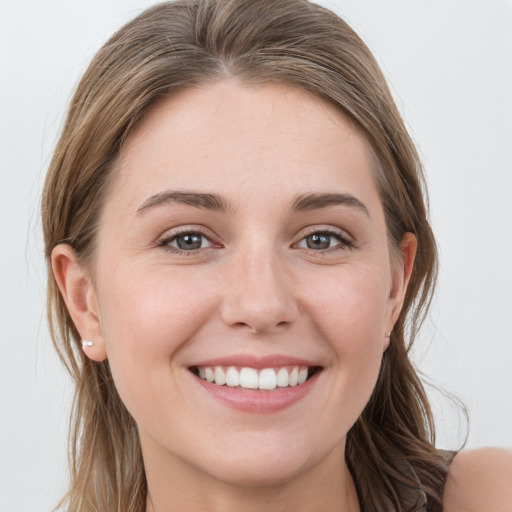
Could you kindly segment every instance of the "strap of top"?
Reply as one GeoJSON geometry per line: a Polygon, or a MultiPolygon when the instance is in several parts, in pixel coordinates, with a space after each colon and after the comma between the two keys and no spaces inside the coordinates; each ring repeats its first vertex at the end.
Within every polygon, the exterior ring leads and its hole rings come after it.
{"type": "MultiPolygon", "coordinates": [[[[401,484],[407,508],[405,509],[409,512],[442,512],[442,506],[436,506],[428,505],[427,497],[425,493],[421,488],[420,480],[412,467],[406,460],[400,462],[403,469],[403,473],[408,475],[414,484],[410,485],[401,484]]],[[[439,453],[443,455],[449,465],[457,452],[451,451],[439,450],[439,453]]]]}
{"type": "Polygon", "coordinates": [[[408,485],[400,481],[399,485],[400,491],[399,491],[406,508],[405,509],[409,512],[429,512],[427,509],[427,497],[425,493],[421,488],[421,483],[415,471],[408,461],[402,459],[397,465],[403,475],[407,475],[409,481],[408,485]]]}

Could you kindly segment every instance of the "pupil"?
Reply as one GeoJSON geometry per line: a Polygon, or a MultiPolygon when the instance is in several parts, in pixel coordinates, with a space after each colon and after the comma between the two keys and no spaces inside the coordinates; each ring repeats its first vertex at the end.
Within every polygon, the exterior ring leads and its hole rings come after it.
{"type": "Polygon", "coordinates": [[[201,246],[201,236],[194,234],[187,234],[177,238],[177,244],[180,249],[190,250],[199,249],[201,246]]]}
{"type": "Polygon", "coordinates": [[[323,234],[315,234],[307,237],[307,244],[308,248],[313,249],[325,249],[329,248],[330,244],[330,236],[323,234]]]}

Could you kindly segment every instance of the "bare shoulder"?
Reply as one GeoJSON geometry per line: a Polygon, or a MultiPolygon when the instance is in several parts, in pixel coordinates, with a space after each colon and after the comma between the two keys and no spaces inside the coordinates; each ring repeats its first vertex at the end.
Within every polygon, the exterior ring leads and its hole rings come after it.
{"type": "Polygon", "coordinates": [[[451,465],[447,479],[443,499],[443,512],[512,512],[512,451],[498,448],[482,448],[480,449],[462,451],[456,455],[451,465]]]}

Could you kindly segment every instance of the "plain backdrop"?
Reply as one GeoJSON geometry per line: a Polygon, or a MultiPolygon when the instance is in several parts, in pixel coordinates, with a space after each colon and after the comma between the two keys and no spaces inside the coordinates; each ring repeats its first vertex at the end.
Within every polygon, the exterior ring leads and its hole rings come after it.
{"type": "MultiPolygon", "coordinates": [[[[497,445],[512,447],[512,4],[511,0],[338,0],[321,2],[341,14],[365,40],[381,62],[402,113],[424,160],[431,193],[431,218],[439,242],[441,261],[439,286],[431,314],[416,348],[415,357],[420,369],[441,388],[459,397],[467,406],[470,418],[467,446],[497,445]]],[[[71,93],[92,55],[115,30],[154,2],[141,0],[0,0],[0,459],[0,512],[34,512],[51,510],[67,486],[66,441],[71,386],[52,349],[45,318],[45,272],[39,210],[41,186],[71,93]]],[[[457,448],[464,439],[467,429],[459,410],[439,393],[431,390],[441,447],[457,448]]]]}

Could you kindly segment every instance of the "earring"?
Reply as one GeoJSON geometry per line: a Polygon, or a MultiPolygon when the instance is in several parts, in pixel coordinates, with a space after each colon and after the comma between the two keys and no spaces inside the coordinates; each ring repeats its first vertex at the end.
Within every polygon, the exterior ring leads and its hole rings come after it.
{"type": "Polygon", "coordinates": [[[391,334],[391,331],[387,333],[386,332],[385,337],[390,338],[391,334]]]}
{"type": "Polygon", "coordinates": [[[84,348],[88,347],[92,347],[94,343],[93,341],[89,341],[83,340],[82,343],[82,347],[84,348]]]}

